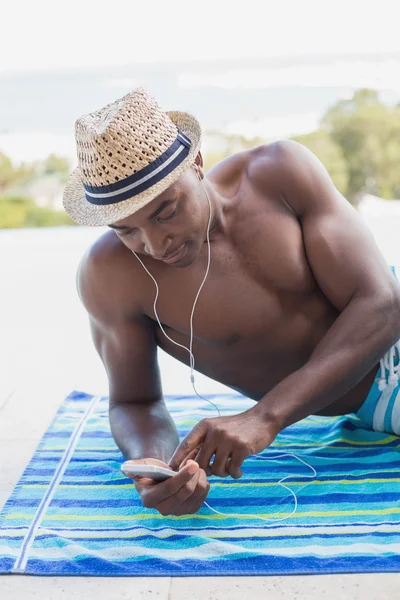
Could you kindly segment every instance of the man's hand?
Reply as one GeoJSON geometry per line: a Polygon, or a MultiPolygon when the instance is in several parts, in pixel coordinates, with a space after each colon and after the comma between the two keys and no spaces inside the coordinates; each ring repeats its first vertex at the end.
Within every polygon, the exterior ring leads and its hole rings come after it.
{"type": "MultiPolygon", "coordinates": [[[[194,514],[201,508],[207,496],[210,487],[204,470],[200,469],[197,463],[189,460],[185,466],[174,476],[162,482],[156,482],[153,479],[125,474],[134,481],[136,489],[140,495],[144,506],[147,508],[153,508],[159,511],[163,516],[172,515],[180,516],[186,514],[194,514]]],[[[129,461],[135,464],[144,464],[161,466],[165,468],[170,468],[167,464],[157,459],[149,458],[129,461]]]]}
{"type": "Polygon", "coordinates": [[[255,407],[238,415],[204,419],[198,423],[178,447],[169,462],[169,466],[173,469],[177,468],[189,458],[194,457],[200,468],[205,470],[209,474],[213,474],[222,477],[229,475],[236,479],[241,477],[242,473],[241,466],[247,456],[260,452],[272,443],[279,430],[260,416],[255,407]],[[215,455],[214,461],[210,467],[210,462],[213,455],[215,455]]]}

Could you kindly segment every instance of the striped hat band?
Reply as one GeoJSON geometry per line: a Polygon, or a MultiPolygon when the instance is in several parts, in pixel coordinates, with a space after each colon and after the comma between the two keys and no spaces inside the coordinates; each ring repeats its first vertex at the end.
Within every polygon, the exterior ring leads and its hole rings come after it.
{"type": "Polygon", "coordinates": [[[108,205],[115,204],[133,197],[143,192],[164,178],[175,169],[188,156],[191,145],[191,140],[178,129],[178,134],[176,139],[166,151],[144,168],[134,173],[128,177],[107,185],[99,186],[91,186],[83,184],[87,201],[92,204],[97,205],[108,205]]]}

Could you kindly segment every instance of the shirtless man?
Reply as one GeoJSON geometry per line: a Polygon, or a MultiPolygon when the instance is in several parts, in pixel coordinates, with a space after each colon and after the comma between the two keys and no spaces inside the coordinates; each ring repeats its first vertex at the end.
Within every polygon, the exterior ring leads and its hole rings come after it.
{"type": "Polygon", "coordinates": [[[113,437],[127,459],[180,469],[178,474],[163,483],[135,477],[135,484],[144,504],[165,515],[194,513],[202,506],[209,489],[207,474],[240,477],[242,464],[247,456],[267,448],[282,429],[311,414],[340,415],[360,410],[377,376],[380,360],[400,338],[400,294],[397,282],[360,217],[335,188],[327,172],[313,154],[298,143],[284,140],[249,150],[226,159],[205,175],[194,118],[182,113],[164,113],[146,91],[138,89],[113,105],[79,119],[76,130],[79,164],[64,194],[64,207],[77,222],[111,227],[86,253],[78,271],[78,290],[89,315],[95,345],[105,365],[110,385],[110,421],[113,437]],[[257,401],[253,408],[239,415],[206,419],[197,424],[180,446],[177,431],[163,399],[156,354],[158,346],[183,363],[189,364],[188,351],[171,343],[160,330],[153,307],[156,287],[136,257],[140,258],[159,285],[157,312],[168,336],[188,348],[192,305],[206,270],[208,257],[207,234],[211,206],[210,234],[211,268],[195,309],[193,350],[197,370],[257,401]],[[163,128],[173,127],[172,140],[180,130],[169,155],[156,143],[159,138],[168,146],[163,128]],[[181,150],[186,158],[175,167],[173,156],[181,150]],[[143,132],[143,123],[155,125],[143,132]]]}

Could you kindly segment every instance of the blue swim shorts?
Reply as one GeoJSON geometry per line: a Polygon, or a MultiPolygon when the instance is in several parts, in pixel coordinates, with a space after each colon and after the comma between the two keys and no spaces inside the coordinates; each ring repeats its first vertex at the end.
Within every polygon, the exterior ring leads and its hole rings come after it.
{"type": "MultiPolygon", "coordinates": [[[[378,375],[375,379],[366,399],[356,414],[365,423],[375,431],[391,433],[400,436],[400,384],[398,372],[400,369],[400,339],[385,355],[380,362],[380,371],[378,375]]],[[[396,279],[399,280],[399,268],[391,267],[396,279]]]]}

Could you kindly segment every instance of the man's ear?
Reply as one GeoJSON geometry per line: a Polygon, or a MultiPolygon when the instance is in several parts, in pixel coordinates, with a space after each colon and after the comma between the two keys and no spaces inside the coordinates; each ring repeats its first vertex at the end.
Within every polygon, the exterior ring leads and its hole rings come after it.
{"type": "Polygon", "coordinates": [[[193,164],[193,167],[195,170],[199,179],[202,180],[204,177],[203,163],[203,159],[200,151],[199,151],[193,164]]]}
{"type": "Polygon", "coordinates": [[[203,158],[201,152],[202,151],[199,151],[195,159],[194,163],[202,170],[203,168],[203,158]]]}

